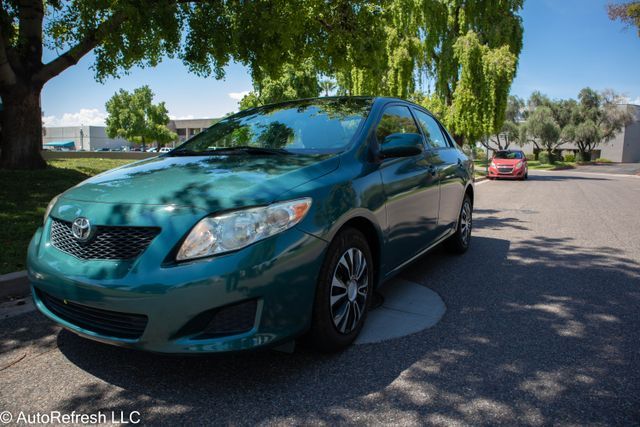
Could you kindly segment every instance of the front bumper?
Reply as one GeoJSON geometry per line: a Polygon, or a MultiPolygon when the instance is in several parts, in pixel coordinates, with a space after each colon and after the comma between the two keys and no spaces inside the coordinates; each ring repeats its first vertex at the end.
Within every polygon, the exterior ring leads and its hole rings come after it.
{"type": "Polygon", "coordinates": [[[518,179],[520,179],[524,177],[527,171],[528,170],[524,167],[518,169],[514,168],[507,172],[502,172],[496,168],[490,167],[488,171],[487,177],[490,178],[518,179]]]}
{"type": "Polygon", "coordinates": [[[171,353],[214,352],[236,351],[269,346],[288,340],[304,332],[310,323],[317,277],[327,244],[322,240],[294,228],[233,253],[182,264],[164,265],[160,262],[150,262],[148,258],[160,259],[158,246],[163,240],[154,241],[136,261],[130,263],[119,261],[83,261],[50,246],[46,226],[37,231],[30,244],[28,254],[28,273],[32,286],[35,304],[42,313],[64,327],[82,336],[106,343],[156,352],[171,353]],[[146,316],[148,320],[141,335],[137,338],[114,337],[104,332],[104,328],[92,327],[91,322],[78,322],[48,307],[41,295],[49,295],[58,300],[92,309],[146,316]],[[202,332],[184,327],[203,313],[245,301],[255,301],[255,321],[251,329],[238,334],[202,338],[202,332]]]}

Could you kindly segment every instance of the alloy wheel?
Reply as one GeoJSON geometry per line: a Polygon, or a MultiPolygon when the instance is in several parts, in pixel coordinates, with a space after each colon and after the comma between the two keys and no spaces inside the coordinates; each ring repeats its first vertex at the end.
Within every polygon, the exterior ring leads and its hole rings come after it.
{"type": "Polygon", "coordinates": [[[468,244],[471,232],[472,224],[472,216],[471,207],[469,202],[465,200],[462,209],[460,220],[461,236],[462,242],[466,245],[468,244]]]}
{"type": "Polygon", "coordinates": [[[331,317],[334,325],[339,332],[343,334],[347,334],[356,329],[364,313],[366,307],[368,288],[368,267],[366,257],[360,249],[354,248],[349,248],[342,255],[334,271],[331,287],[330,298],[331,317]]]}

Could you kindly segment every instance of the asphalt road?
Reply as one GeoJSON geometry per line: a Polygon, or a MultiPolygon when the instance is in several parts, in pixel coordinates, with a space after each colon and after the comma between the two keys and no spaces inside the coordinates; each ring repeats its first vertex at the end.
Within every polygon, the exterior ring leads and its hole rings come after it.
{"type": "Polygon", "coordinates": [[[557,424],[638,425],[640,421],[640,178],[589,174],[572,171],[532,172],[527,182],[484,182],[477,187],[474,236],[469,253],[456,258],[437,250],[418,261],[401,275],[437,291],[448,309],[435,327],[403,338],[381,343],[355,346],[338,355],[319,355],[300,348],[293,354],[263,352],[211,357],[168,357],[125,350],[88,341],[55,327],[34,311],[0,321],[0,411],[49,412],[139,411],[144,424],[348,424],[457,425],[497,424],[544,425],[557,424]]]}

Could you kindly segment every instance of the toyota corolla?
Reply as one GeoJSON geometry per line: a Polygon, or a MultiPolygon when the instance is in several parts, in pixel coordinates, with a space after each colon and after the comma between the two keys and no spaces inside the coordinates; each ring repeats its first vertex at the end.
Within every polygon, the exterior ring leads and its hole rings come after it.
{"type": "Polygon", "coordinates": [[[285,344],[303,335],[321,351],[336,351],[352,343],[363,326],[375,287],[441,242],[452,252],[465,253],[470,243],[474,194],[472,164],[445,129],[426,109],[399,99],[342,97],[294,101],[247,110],[227,117],[170,152],[97,175],[57,196],[48,206],[43,224],[34,235],[28,250],[28,273],[37,309],[62,326],[85,337],[112,344],[158,352],[177,353],[234,351],[285,344]]]}

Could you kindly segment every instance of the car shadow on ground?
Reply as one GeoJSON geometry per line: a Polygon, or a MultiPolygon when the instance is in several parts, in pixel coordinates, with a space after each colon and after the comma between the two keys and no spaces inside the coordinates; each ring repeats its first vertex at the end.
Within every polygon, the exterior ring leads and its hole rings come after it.
{"type": "MultiPolygon", "coordinates": [[[[640,362],[636,353],[639,337],[640,265],[611,247],[583,248],[568,239],[540,236],[515,242],[487,237],[474,237],[471,250],[463,257],[453,257],[438,249],[417,261],[401,275],[439,292],[448,309],[437,326],[406,337],[382,343],[354,346],[339,354],[323,355],[301,348],[294,353],[258,352],[200,357],[170,357],[117,348],[85,340],[66,331],[58,334],[57,345],[67,360],[99,379],[63,398],[59,410],[89,412],[97,408],[140,411],[145,423],[218,422],[228,424],[249,424],[275,422],[300,423],[376,423],[413,420],[416,424],[497,423],[540,425],[554,422],[630,424],[640,419],[640,362]]],[[[494,211],[478,212],[476,228],[527,227],[517,218],[493,219],[494,211]]]]}
{"type": "Polygon", "coordinates": [[[577,180],[600,181],[607,181],[611,180],[610,178],[598,177],[590,176],[592,177],[583,176],[579,176],[574,174],[568,175],[563,175],[562,172],[573,171],[579,171],[577,170],[560,170],[553,174],[548,173],[540,174],[530,174],[528,178],[529,181],[540,181],[547,182],[556,181],[577,180]]]}

